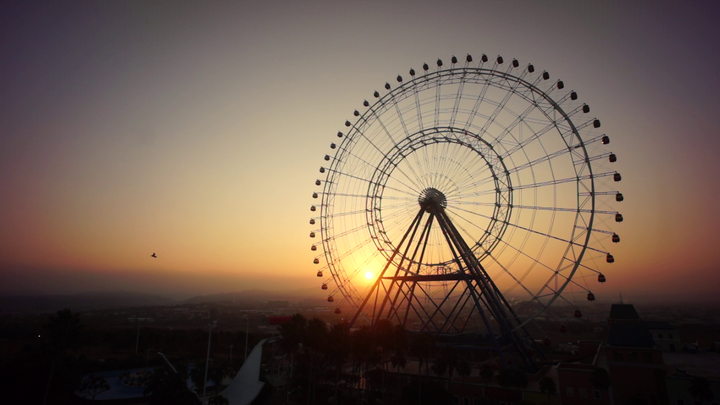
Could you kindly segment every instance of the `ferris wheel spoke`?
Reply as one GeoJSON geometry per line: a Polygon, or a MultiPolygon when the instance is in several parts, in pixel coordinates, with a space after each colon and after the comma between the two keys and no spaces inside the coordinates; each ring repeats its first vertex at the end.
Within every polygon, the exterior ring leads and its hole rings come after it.
{"type": "Polygon", "coordinates": [[[616,172],[607,172],[603,173],[596,173],[585,175],[566,178],[556,179],[549,181],[528,184],[513,186],[511,190],[519,190],[531,188],[537,188],[572,182],[576,182],[582,180],[587,180],[600,178],[605,177],[613,176],[616,172]]]}
{"type": "Polygon", "coordinates": [[[463,90],[466,81],[461,81],[458,86],[458,90],[456,93],[455,100],[452,111],[449,124],[450,127],[454,127],[458,112],[460,104],[462,98],[463,90]]]}
{"type": "Polygon", "coordinates": [[[505,127],[501,133],[490,142],[490,146],[494,148],[496,146],[502,143],[505,136],[511,134],[514,129],[523,123],[526,119],[535,109],[535,105],[529,105],[525,110],[514,119],[512,123],[505,127]]]}
{"type": "Polygon", "coordinates": [[[390,186],[384,185],[366,178],[355,176],[342,172],[332,169],[327,169],[332,171],[341,176],[348,177],[371,185],[380,186],[387,189],[411,196],[415,196],[420,192],[413,189],[408,185],[401,182],[397,182],[409,189],[409,191],[407,190],[400,189],[390,186]]]}
{"type": "Polygon", "coordinates": [[[514,167],[508,169],[508,172],[511,174],[533,167],[540,163],[548,161],[552,161],[554,159],[562,156],[572,152],[572,150],[568,148],[564,148],[557,151],[540,157],[533,160],[514,167]]]}
{"type": "MultiPolygon", "coordinates": [[[[500,221],[507,225],[524,231],[549,238],[572,245],[583,247],[585,247],[584,245],[570,240],[546,233],[542,232],[532,229],[507,221],[500,221]]],[[[463,209],[458,206],[457,210],[465,212],[469,214],[481,217],[487,219],[493,219],[493,217],[476,212],[463,209]]],[[[589,249],[601,253],[608,253],[597,249],[587,245],[587,249],[589,249]]]]}
{"type": "Polygon", "coordinates": [[[506,91],[504,98],[497,105],[495,109],[489,118],[484,124],[480,132],[482,137],[494,123],[498,116],[506,107],[507,103],[514,94],[516,94],[518,87],[522,84],[521,79],[515,77],[514,83],[510,84],[508,91],[506,91]]]}
{"type": "MultiPolygon", "coordinates": [[[[423,189],[421,185],[414,183],[414,179],[405,173],[402,169],[397,166],[394,166],[396,170],[402,174],[408,180],[414,185],[412,186],[407,184],[403,182],[396,178],[394,180],[408,189],[418,192],[423,189]]],[[[356,159],[356,161],[361,163],[368,167],[369,169],[376,170],[376,166],[364,159],[351,152],[348,152],[349,155],[356,159]]],[[[336,169],[332,168],[328,169],[331,173],[335,173],[347,176],[349,175],[336,169]]],[[[379,183],[375,183],[370,180],[355,176],[354,178],[367,182],[371,184],[375,184],[380,185],[379,183]]]]}

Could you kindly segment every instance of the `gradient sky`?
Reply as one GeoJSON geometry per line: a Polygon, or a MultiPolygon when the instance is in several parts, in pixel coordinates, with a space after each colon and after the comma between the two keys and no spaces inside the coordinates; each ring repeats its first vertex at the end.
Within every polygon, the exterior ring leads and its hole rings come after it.
{"type": "Polygon", "coordinates": [[[179,296],[257,288],[278,290],[318,286],[307,236],[314,179],[335,133],[362,101],[398,74],[436,59],[485,53],[535,64],[578,92],[611,137],[625,201],[619,207],[626,221],[614,228],[623,240],[613,251],[617,263],[602,271],[609,277],[600,299],[621,293],[628,298],[714,298],[720,279],[717,232],[720,228],[720,133],[719,126],[720,6],[715,2],[437,1],[98,2],[15,2],[0,5],[0,256],[0,293],[70,293],[88,290],[126,289],[179,296]]]}

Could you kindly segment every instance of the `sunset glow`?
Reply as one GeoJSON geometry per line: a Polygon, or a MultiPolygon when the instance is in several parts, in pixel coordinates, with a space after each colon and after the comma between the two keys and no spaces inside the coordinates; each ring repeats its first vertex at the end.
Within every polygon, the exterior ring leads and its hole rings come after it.
{"type": "MultiPolygon", "coordinates": [[[[592,108],[587,115],[603,121],[597,132],[613,139],[603,152],[618,154],[612,169],[622,173],[622,183],[603,178],[626,199],[594,207],[610,213],[592,223],[592,229],[616,231],[623,241],[613,244],[610,233],[595,233],[598,251],[588,251],[584,259],[608,278],[605,284],[578,278],[601,300],[652,298],[668,295],[716,300],[720,274],[714,253],[720,221],[720,183],[713,178],[720,170],[720,139],[714,118],[718,109],[720,29],[716,3],[572,2],[457,2],[452,8],[441,2],[278,2],[201,3],[91,2],[69,6],[62,2],[9,2],[0,9],[0,148],[0,262],[1,294],[69,294],[87,291],[130,290],[182,297],[247,289],[294,290],[323,300],[322,283],[334,290],[335,280],[326,266],[320,224],[316,182],[328,175],[317,171],[339,150],[337,132],[349,130],[344,124],[388,83],[394,90],[427,62],[433,72],[440,57],[448,67],[451,57],[504,55],[503,71],[515,57],[523,68],[532,62],[538,72],[549,71],[548,87],[560,79],[592,108]],[[600,252],[611,251],[615,261],[611,266],[600,252]],[[623,213],[623,223],[613,222],[615,211],[623,213]]],[[[537,292],[560,261],[544,269],[535,259],[565,252],[565,245],[510,228],[495,252],[497,262],[487,258],[486,269],[502,289],[510,289],[521,278],[537,292]]],[[[335,253],[359,293],[368,286],[386,262],[376,245],[355,243],[369,238],[350,229],[335,253]]],[[[542,234],[574,228],[576,212],[547,209],[521,219],[526,223],[543,224],[542,234]]],[[[576,207],[578,202],[540,189],[514,201],[515,206],[576,207]]],[[[481,234],[487,228],[486,212],[478,208],[474,221],[457,221],[463,232],[481,234]]],[[[383,208],[388,220],[406,221],[404,208],[388,198],[383,208]]],[[[485,199],[463,200],[450,207],[458,211],[474,203],[492,213],[494,193],[485,199]]],[[[553,178],[539,163],[537,180],[513,172],[512,182],[533,183],[553,178]]],[[[383,121],[375,135],[387,141],[383,127],[401,131],[409,122],[383,121]]],[[[353,169],[368,179],[375,170],[359,159],[353,169]]],[[[446,110],[470,111],[475,103],[454,105],[450,96],[446,110]]],[[[361,212],[359,225],[366,226],[364,200],[349,212],[361,212]]],[[[427,147],[407,156],[409,163],[422,160],[427,147]]],[[[366,185],[342,192],[347,195],[366,195],[366,185]]],[[[416,114],[414,96],[403,111],[416,114]]],[[[454,170],[453,161],[439,160],[435,163],[454,170]]],[[[514,114],[524,111],[523,105],[508,105],[514,114]]],[[[349,216],[332,218],[337,229],[349,216]]],[[[401,176],[385,193],[401,188],[401,176]]],[[[396,229],[401,236],[408,225],[401,223],[396,229]]]]}

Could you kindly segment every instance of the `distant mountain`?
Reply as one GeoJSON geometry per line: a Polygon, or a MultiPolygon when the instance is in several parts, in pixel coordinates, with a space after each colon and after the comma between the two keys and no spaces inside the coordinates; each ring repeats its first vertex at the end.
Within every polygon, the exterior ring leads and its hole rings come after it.
{"type": "Polygon", "coordinates": [[[44,295],[0,296],[0,312],[5,313],[33,313],[54,312],[61,309],[68,308],[74,311],[83,311],[124,307],[174,305],[179,302],[158,295],[123,291],[115,291],[111,292],[90,292],[68,295],[44,295]]]}
{"type": "Polygon", "coordinates": [[[255,301],[284,300],[295,301],[308,298],[313,298],[324,297],[319,288],[315,289],[302,289],[278,291],[270,291],[258,289],[253,289],[237,292],[202,295],[196,296],[183,301],[183,304],[193,304],[217,302],[229,302],[233,301],[242,302],[255,301]]]}

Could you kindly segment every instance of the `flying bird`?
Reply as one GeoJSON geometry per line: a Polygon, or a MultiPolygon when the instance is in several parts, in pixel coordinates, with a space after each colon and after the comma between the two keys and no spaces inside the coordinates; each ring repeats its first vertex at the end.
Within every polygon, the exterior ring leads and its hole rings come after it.
{"type": "Polygon", "coordinates": [[[156,258],[157,258],[156,252],[155,254],[154,252],[151,256],[151,257],[156,258]]]}

